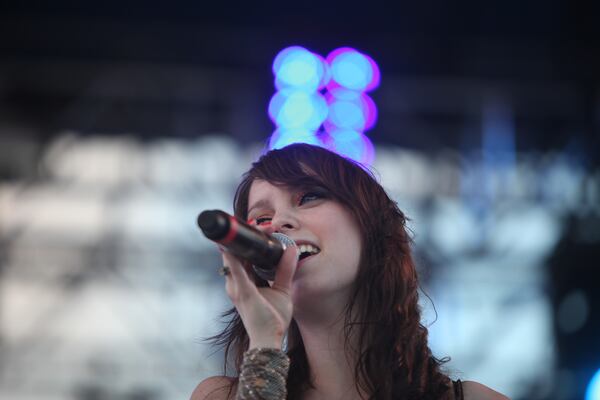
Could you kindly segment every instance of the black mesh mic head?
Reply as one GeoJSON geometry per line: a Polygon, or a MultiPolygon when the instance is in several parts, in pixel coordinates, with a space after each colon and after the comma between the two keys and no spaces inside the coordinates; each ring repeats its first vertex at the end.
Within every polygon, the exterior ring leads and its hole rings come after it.
{"type": "Polygon", "coordinates": [[[206,210],[199,214],[196,222],[206,237],[212,240],[219,240],[226,236],[230,228],[230,222],[227,214],[219,210],[206,210]]]}

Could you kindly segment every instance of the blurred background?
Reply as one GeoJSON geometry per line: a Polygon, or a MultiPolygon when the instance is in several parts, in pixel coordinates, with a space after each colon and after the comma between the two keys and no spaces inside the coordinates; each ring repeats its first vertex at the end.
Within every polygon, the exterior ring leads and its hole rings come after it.
{"type": "Polygon", "coordinates": [[[367,134],[376,149],[373,167],[384,186],[410,218],[423,287],[422,304],[434,354],[453,358],[446,366],[454,378],[479,381],[515,399],[600,399],[590,384],[600,367],[600,283],[595,272],[600,266],[600,17],[593,2],[479,2],[459,7],[453,2],[397,3],[394,7],[363,3],[328,4],[310,1],[284,8],[276,2],[257,5],[152,3],[65,5],[46,3],[2,5],[0,10],[0,399],[187,399],[198,382],[222,371],[222,354],[202,341],[223,328],[218,315],[230,306],[219,275],[220,258],[213,245],[201,236],[194,222],[198,212],[212,207],[231,211],[232,194],[242,174],[263,150],[275,128],[266,111],[275,90],[271,66],[276,55],[287,46],[299,45],[323,55],[347,45],[370,55],[378,64],[382,83],[370,94],[378,110],[378,121],[367,134]]]}

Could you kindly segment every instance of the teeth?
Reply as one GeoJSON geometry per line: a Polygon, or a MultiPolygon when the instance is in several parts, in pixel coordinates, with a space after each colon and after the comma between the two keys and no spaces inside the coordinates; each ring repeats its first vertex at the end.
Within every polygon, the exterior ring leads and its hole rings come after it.
{"type": "Polygon", "coordinates": [[[319,253],[320,250],[316,247],[310,244],[303,244],[298,246],[301,254],[304,253],[309,253],[314,254],[319,253]]]}

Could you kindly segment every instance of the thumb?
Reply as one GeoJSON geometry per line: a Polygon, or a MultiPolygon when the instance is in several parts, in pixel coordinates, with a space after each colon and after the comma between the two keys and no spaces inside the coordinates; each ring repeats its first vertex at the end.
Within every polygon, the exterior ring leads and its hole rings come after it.
{"type": "Polygon", "coordinates": [[[294,275],[297,265],[300,252],[297,246],[293,245],[294,246],[287,246],[282,257],[281,258],[277,268],[272,288],[284,291],[284,292],[289,293],[294,275]]]}

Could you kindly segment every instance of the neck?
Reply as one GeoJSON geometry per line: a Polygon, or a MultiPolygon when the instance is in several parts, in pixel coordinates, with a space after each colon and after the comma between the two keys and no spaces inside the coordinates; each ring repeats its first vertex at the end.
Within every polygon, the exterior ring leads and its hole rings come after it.
{"type": "Polygon", "coordinates": [[[323,399],[361,399],[357,390],[355,382],[355,367],[357,359],[352,350],[355,346],[355,340],[349,337],[350,342],[346,344],[346,338],[344,332],[344,313],[338,311],[337,315],[333,314],[329,318],[323,313],[306,313],[300,312],[295,315],[295,320],[298,326],[304,345],[314,388],[308,390],[303,398],[312,400],[323,399]]]}

